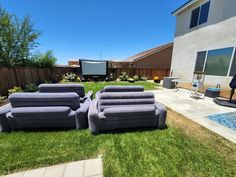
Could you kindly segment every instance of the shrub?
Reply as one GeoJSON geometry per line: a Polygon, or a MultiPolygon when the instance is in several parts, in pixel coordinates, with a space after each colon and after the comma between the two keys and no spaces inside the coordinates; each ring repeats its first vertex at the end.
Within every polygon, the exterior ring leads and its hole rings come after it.
{"type": "Polygon", "coordinates": [[[81,82],[81,78],[79,76],[76,78],[76,82],[81,82]]]}
{"type": "Polygon", "coordinates": [[[32,65],[37,67],[46,68],[51,68],[55,65],[57,60],[56,57],[53,56],[53,52],[50,50],[45,53],[41,54],[39,54],[34,56],[32,61],[32,65]]]}
{"type": "Polygon", "coordinates": [[[134,75],[133,78],[136,82],[137,81],[139,80],[139,76],[138,75],[134,75]]]}
{"type": "Polygon", "coordinates": [[[52,81],[47,80],[43,80],[42,83],[49,84],[47,83],[52,83],[52,81]]]}
{"type": "Polygon", "coordinates": [[[112,81],[114,78],[113,74],[111,72],[108,79],[110,80],[108,81],[112,81]]]}
{"type": "Polygon", "coordinates": [[[38,86],[34,83],[29,83],[31,84],[27,84],[25,90],[23,91],[30,92],[36,92],[38,90],[38,86]]]}
{"type": "Polygon", "coordinates": [[[129,77],[127,73],[125,72],[121,72],[121,75],[119,77],[121,81],[127,81],[129,77]]]}
{"type": "Polygon", "coordinates": [[[109,82],[110,81],[109,77],[106,77],[105,80],[105,82],[109,82]]]}
{"type": "Polygon", "coordinates": [[[77,78],[76,74],[72,72],[67,72],[69,73],[65,73],[62,78],[63,81],[66,82],[74,82],[78,79],[77,78]]]}
{"type": "Polygon", "coordinates": [[[147,77],[144,76],[140,78],[142,82],[143,81],[147,81],[147,77]]]}
{"type": "Polygon", "coordinates": [[[3,103],[6,97],[0,95],[0,104],[3,103]]]}
{"type": "Polygon", "coordinates": [[[118,78],[117,77],[116,82],[120,82],[121,80],[122,79],[118,78]]]}
{"type": "Polygon", "coordinates": [[[136,81],[132,78],[130,78],[129,77],[128,82],[133,83],[136,81]]]}
{"type": "Polygon", "coordinates": [[[14,86],[13,89],[9,89],[8,92],[9,95],[13,93],[19,92],[23,92],[24,91],[20,88],[22,87],[18,87],[14,86]]]}

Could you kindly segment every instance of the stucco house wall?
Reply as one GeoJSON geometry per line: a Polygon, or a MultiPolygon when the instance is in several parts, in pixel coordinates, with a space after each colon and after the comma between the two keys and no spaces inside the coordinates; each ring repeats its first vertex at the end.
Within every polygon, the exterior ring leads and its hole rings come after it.
{"type": "MultiPolygon", "coordinates": [[[[216,49],[231,47],[236,47],[236,0],[211,0],[210,9],[209,11],[208,22],[192,29],[189,29],[190,22],[191,18],[191,13],[194,9],[202,4],[208,0],[200,0],[195,3],[176,15],[177,18],[176,31],[174,42],[173,53],[172,57],[171,70],[172,75],[181,79],[187,80],[191,80],[193,75],[196,60],[197,52],[216,49]]],[[[221,84],[222,87],[227,89],[230,87],[228,85],[232,78],[227,76],[213,76],[207,75],[204,83],[208,86],[216,86],[216,84],[221,84]]]]}

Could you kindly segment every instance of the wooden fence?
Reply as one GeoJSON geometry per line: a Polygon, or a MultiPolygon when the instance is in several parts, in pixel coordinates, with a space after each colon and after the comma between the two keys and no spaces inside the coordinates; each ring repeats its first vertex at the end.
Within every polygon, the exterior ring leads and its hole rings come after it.
{"type": "Polygon", "coordinates": [[[165,76],[169,76],[169,70],[165,70],[151,69],[143,69],[127,68],[117,68],[109,72],[112,72],[116,79],[121,73],[121,72],[125,72],[131,77],[135,76],[133,75],[138,75],[140,77],[148,77],[146,78],[151,80],[155,77],[153,76],[158,76],[161,81],[165,76]]]}
{"type": "Polygon", "coordinates": [[[25,67],[14,67],[12,68],[0,67],[0,95],[7,95],[8,91],[8,89],[15,87],[13,86],[18,86],[24,88],[27,84],[32,83],[40,83],[46,81],[56,81],[57,78],[61,80],[62,75],[68,72],[73,72],[73,68],[69,67],[63,67],[45,68],[25,67]]]}
{"type": "MultiPolygon", "coordinates": [[[[0,95],[6,95],[8,94],[8,90],[14,87],[14,86],[18,86],[24,88],[27,84],[32,83],[37,83],[37,84],[41,83],[45,81],[57,81],[57,77],[60,80],[63,74],[67,73],[68,72],[73,72],[79,75],[80,75],[80,69],[69,67],[62,67],[46,68],[24,67],[14,67],[10,68],[4,67],[0,67],[0,95]]],[[[137,75],[140,77],[144,76],[148,78],[149,79],[153,79],[154,75],[159,77],[159,79],[163,79],[164,76],[168,76],[169,74],[169,70],[146,69],[122,68],[112,68],[114,69],[109,69],[109,74],[112,73],[115,80],[121,73],[122,72],[127,72],[127,74],[131,77],[135,76],[133,75],[137,75]]]]}

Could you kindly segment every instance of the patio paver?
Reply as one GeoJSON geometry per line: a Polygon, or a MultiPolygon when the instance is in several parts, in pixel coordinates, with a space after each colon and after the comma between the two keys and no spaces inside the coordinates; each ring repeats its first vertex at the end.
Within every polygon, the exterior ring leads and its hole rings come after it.
{"type": "Polygon", "coordinates": [[[16,173],[0,177],[103,177],[103,170],[102,159],[100,158],[95,158],[97,159],[92,159],[80,161],[72,162],[64,164],[57,165],[41,168],[16,173]]]}
{"type": "Polygon", "coordinates": [[[180,89],[177,92],[173,89],[163,89],[159,90],[152,91],[155,95],[155,99],[171,109],[177,112],[194,121],[203,126],[216,133],[233,142],[236,143],[236,131],[208,119],[207,116],[215,114],[218,114],[230,112],[235,112],[236,110],[235,108],[231,108],[220,106],[214,103],[213,99],[206,97],[203,99],[196,99],[190,98],[190,95],[191,91],[189,90],[184,89],[180,89]]]}

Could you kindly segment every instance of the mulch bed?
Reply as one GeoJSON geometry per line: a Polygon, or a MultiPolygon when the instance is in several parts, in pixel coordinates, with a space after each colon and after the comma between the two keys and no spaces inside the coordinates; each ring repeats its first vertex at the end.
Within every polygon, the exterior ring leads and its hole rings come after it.
{"type": "Polygon", "coordinates": [[[4,101],[0,103],[0,107],[1,106],[5,105],[9,103],[9,101],[10,100],[6,99],[4,101]]]}

